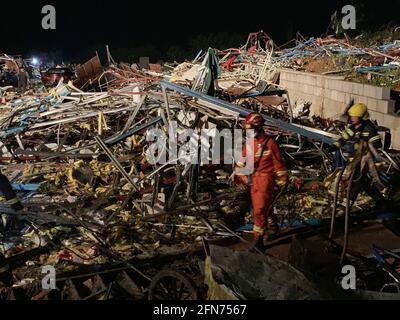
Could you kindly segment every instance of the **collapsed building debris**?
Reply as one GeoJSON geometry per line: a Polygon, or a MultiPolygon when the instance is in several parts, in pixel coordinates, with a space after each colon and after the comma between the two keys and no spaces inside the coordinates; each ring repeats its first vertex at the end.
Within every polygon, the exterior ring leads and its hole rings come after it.
{"type": "MultiPolygon", "coordinates": [[[[342,234],[335,230],[343,222],[379,217],[373,200],[365,192],[358,198],[349,217],[346,192],[349,187],[349,169],[338,170],[332,156],[324,148],[338,138],[344,123],[310,115],[309,104],[291,104],[290,92],[276,84],[278,66],[296,66],[300,57],[357,50],[346,42],[335,40],[308,40],[294,48],[271,52],[276,46],[264,34],[265,48],[258,47],[253,34],[244,48],[224,50],[209,50],[191,63],[186,62],[163,74],[123,64],[117,64],[109,57],[110,66],[102,68],[98,56],[78,67],[78,81],[65,83],[61,80],[53,89],[40,88],[20,96],[11,89],[2,91],[0,126],[2,171],[9,179],[24,207],[22,211],[16,212],[6,205],[1,206],[2,220],[0,270],[13,270],[0,289],[0,297],[6,299],[104,299],[120,297],[132,299],[173,299],[216,298],[216,292],[224,292],[223,297],[255,298],[258,290],[244,274],[237,274],[238,278],[224,279],[222,271],[210,277],[210,255],[203,247],[203,241],[229,246],[245,245],[251,217],[246,190],[232,184],[230,179],[234,163],[216,163],[210,155],[196,162],[177,160],[194,159],[186,150],[189,136],[179,139],[179,135],[188,130],[198,134],[196,130],[207,129],[211,139],[217,139],[216,130],[241,128],[240,121],[252,111],[260,111],[264,119],[267,132],[279,142],[290,173],[290,183],[275,201],[275,212],[282,230],[280,241],[290,240],[293,233],[314,232],[320,234],[331,227],[330,245],[339,246],[347,256],[355,254],[345,241],[339,244],[342,234]],[[57,290],[43,290],[40,285],[41,266],[54,265],[57,271],[57,290]],[[178,139],[166,144],[162,137],[170,135],[175,127],[178,139]],[[204,280],[210,288],[223,284],[225,289],[206,290],[204,280]],[[166,291],[163,282],[168,278],[174,285],[166,291]],[[154,153],[153,142],[164,147],[154,153]],[[169,161],[150,161],[166,155],[169,161]],[[243,292],[233,292],[240,285],[243,292]]],[[[321,298],[318,291],[301,272],[283,262],[239,253],[232,255],[232,261],[244,258],[256,264],[263,258],[263,270],[268,273],[280,266],[283,278],[295,274],[292,285],[303,287],[298,293],[282,287],[281,280],[269,284],[275,290],[271,293],[265,285],[258,297],[267,299],[300,298],[321,298]]],[[[387,179],[386,200],[399,203],[400,187],[395,182],[399,179],[400,153],[387,147],[380,155],[381,159],[379,170],[387,179]]],[[[396,43],[391,47],[364,50],[359,54],[388,59],[392,65],[397,58],[396,43]]],[[[214,268],[237,273],[220,258],[228,253],[211,258],[214,268]]],[[[390,286],[386,277],[374,289],[390,286]]],[[[390,253],[397,260],[397,255],[382,248],[374,250],[390,253]]],[[[306,274],[299,262],[296,266],[306,274]]]]}

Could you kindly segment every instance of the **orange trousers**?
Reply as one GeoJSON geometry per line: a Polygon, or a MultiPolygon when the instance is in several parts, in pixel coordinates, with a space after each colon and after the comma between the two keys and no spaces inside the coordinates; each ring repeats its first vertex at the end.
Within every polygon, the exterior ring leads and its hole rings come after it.
{"type": "Polygon", "coordinates": [[[253,217],[254,223],[253,232],[257,235],[263,235],[267,226],[268,222],[268,217],[271,210],[274,198],[275,188],[275,183],[273,177],[269,175],[260,175],[254,174],[252,177],[252,184],[250,189],[253,212],[253,217]]]}

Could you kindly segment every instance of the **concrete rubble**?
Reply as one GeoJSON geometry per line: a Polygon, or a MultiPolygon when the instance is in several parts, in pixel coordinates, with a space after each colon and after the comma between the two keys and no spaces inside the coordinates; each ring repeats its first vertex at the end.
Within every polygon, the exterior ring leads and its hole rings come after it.
{"type": "MultiPolygon", "coordinates": [[[[97,56],[76,69],[77,79],[66,83],[61,79],[55,87],[45,88],[38,81],[25,94],[18,94],[11,85],[0,87],[0,150],[1,171],[10,181],[24,207],[21,212],[14,212],[6,204],[1,205],[2,221],[0,262],[12,267],[12,287],[0,286],[0,299],[99,299],[118,298],[137,299],[156,298],[162,277],[172,277],[185,285],[185,292],[169,296],[176,299],[207,298],[204,279],[205,242],[227,247],[244,246],[252,225],[250,207],[246,190],[230,181],[233,165],[213,164],[212,159],[199,165],[187,163],[152,164],[148,161],[151,150],[147,134],[152,127],[167,135],[174,121],[179,133],[186,129],[239,129],[241,121],[250,111],[259,111],[263,114],[268,132],[278,140],[291,175],[288,189],[276,199],[275,212],[282,230],[280,238],[268,244],[272,250],[291,243],[293,234],[327,233],[334,218],[338,226],[329,245],[334,248],[326,256],[346,250],[347,259],[364,259],[381,271],[392,268],[387,259],[379,264],[350,241],[348,249],[343,244],[341,226],[346,215],[346,195],[351,168],[347,168],[341,181],[332,155],[325,150],[339,135],[345,124],[339,120],[325,119],[311,113],[309,103],[290,100],[290,91],[279,85],[279,69],[284,68],[329,74],[341,74],[353,80],[389,85],[398,91],[399,41],[363,48],[348,39],[303,39],[291,48],[278,48],[265,33],[254,33],[243,47],[220,50],[210,48],[192,60],[180,64],[150,65],[148,69],[114,61],[107,46],[108,63],[103,67],[97,56]],[[42,290],[40,280],[41,268],[46,265],[56,266],[58,290],[42,290]]],[[[353,206],[350,219],[359,225],[393,218],[390,230],[398,230],[397,218],[400,195],[399,176],[400,152],[387,146],[378,169],[383,172],[387,187],[385,196],[398,207],[383,211],[363,192],[353,206]]],[[[288,274],[295,273],[305,292],[281,291],[273,296],[263,287],[260,299],[318,299],[322,297],[307,275],[307,267],[291,256],[293,268],[286,257],[276,254],[288,274]]],[[[215,274],[215,280],[236,298],[255,298],[256,290],[243,274],[233,285],[215,274]],[[234,292],[242,283],[242,292],[234,292]]],[[[365,278],[365,291],[377,291],[390,282],[384,275],[372,285],[365,278]]],[[[382,256],[390,255],[394,261],[399,261],[394,248],[375,249],[382,256]]],[[[264,270],[271,270],[274,259],[267,256],[264,270]]],[[[310,253],[315,250],[300,241],[296,245],[310,253]]],[[[212,256],[219,268],[231,269],[212,256]]],[[[177,141],[179,150],[188,141],[177,141]]],[[[399,284],[400,274],[395,274],[395,283],[399,284]]]]}

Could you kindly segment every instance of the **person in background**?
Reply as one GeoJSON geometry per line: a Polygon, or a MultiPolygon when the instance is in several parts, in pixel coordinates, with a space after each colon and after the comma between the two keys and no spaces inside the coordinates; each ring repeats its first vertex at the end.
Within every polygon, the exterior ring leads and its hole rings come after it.
{"type": "Polygon", "coordinates": [[[25,92],[27,89],[29,82],[29,76],[25,69],[22,66],[19,70],[18,77],[18,92],[21,94],[25,93],[25,92]]]}

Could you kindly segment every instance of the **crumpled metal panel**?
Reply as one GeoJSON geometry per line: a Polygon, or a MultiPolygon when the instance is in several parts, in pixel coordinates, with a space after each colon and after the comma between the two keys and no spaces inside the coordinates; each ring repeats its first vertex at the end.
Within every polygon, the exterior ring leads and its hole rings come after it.
{"type": "Polygon", "coordinates": [[[245,251],[236,251],[230,248],[215,246],[210,246],[210,254],[212,263],[214,268],[221,270],[213,276],[217,282],[222,283],[239,295],[243,295],[247,299],[284,300],[305,300],[322,299],[322,295],[316,287],[299,271],[288,264],[273,257],[258,254],[245,251]]]}

